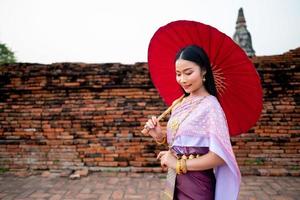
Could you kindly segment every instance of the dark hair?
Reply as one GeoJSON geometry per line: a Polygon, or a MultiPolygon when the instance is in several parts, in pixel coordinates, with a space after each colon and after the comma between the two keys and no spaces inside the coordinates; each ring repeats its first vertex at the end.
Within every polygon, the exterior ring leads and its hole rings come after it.
{"type": "MultiPolygon", "coordinates": [[[[197,64],[200,68],[201,70],[205,70],[206,72],[205,76],[204,76],[206,80],[204,83],[204,85],[207,91],[212,95],[216,97],[217,97],[217,92],[211,67],[209,59],[206,53],[203,48],[200,47],[195,45],[190,45],[188,46],[183,48],[178,52],[176,56],[176,60],[181,59],[193,62],[197,64]]],[[[188,93],[187,93],[183,90],[186,96],[188,96],[188,93]]]]}

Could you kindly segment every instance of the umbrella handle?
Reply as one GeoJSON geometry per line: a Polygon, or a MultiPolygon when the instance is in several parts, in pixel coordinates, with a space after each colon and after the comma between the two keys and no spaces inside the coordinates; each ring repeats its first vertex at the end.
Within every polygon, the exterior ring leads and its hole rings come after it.
{"type": "MultiPolygon", "coordinates": [[[[182,95],[182,96],[174,101],[170,107],[166,110],[158,117],[158,121],[159,121],[164,118],[167,114],[169,114],[174,107],[175,106],[180,102],[182,101],[182,100],[185,96],[186,95],[182,95]]],[[[149,131],[150,130],[145,128],[140,132],[145,135],[148,134],[149,131]]]]}

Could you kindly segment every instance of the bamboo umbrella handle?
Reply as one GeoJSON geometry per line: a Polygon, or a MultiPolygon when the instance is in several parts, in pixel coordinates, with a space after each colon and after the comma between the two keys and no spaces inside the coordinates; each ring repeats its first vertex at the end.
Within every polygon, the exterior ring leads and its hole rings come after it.
{"type": "MultiPolygon", "coordinates": [[[[180,102],[181,102],[185,95],[182,95],[182,96],[174,101],[170,107],[166,110],[157,118],[158,120],[159,121],[164,118],[167,114],[169,114],[174,107],[175,106],[180,102]]],[[[145,128],[140,132],[145,135],[148,134],[149,130],[150,129],[145,128]]]]}

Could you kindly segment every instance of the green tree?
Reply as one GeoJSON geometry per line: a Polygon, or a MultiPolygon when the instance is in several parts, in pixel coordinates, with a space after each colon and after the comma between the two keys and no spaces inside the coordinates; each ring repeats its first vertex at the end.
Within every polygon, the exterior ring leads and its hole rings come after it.
{"type": "Polygon", "coordinates": [[[9,50],[8,46],[7,48],[5,44],[0,43],[0,65],[2,65],[6,63],[15,63],[16,61],[16,59],[13,52],[9,50]]]}

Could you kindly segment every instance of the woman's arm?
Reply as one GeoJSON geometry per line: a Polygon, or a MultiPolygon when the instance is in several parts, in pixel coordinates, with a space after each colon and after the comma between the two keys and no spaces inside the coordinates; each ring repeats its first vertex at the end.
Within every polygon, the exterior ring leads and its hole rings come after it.
{"type": "Polygon", "coordinates": [[[209,151],[208,153],[204,155],[197,158],[191,159],[186,160],[187,171],[191,171],[205,170],[209,169],[214,168],[225,163],[223,159],[213,152],[209,151]]]}

